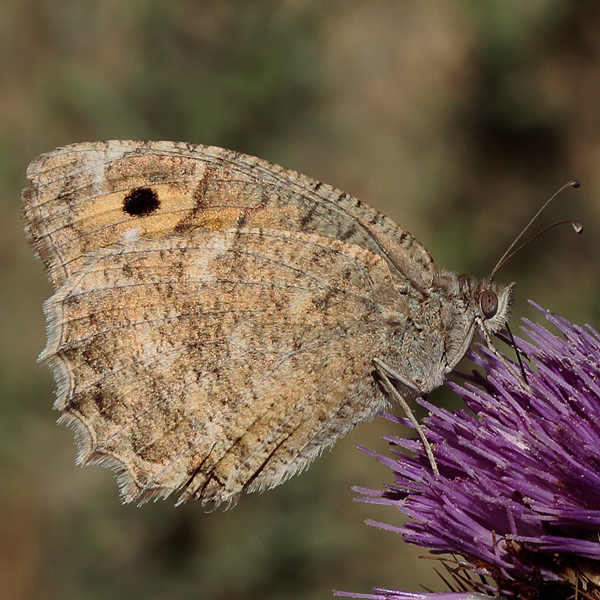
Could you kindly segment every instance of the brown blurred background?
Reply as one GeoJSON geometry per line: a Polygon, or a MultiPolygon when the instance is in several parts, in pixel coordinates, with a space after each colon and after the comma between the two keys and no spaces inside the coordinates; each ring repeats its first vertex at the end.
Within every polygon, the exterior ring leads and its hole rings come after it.
{"type": "MultiPolygon", "coordinates": [[[[400,524],[400,513],[354,502],[351,486],[379,487],[392,473],[353,448],[357,442],[384,452],[381,434],[400,432],[383,419],[359,427],[302,475],[272,491],[242,497],[236,509],[208,513],[199,504],[175,508],[170,500],[137,507],[120,505],[113,473],[100,467],[76,468],[72,431],[56,426],[52,406],[54,385],[48,370],[35,362],[46,341],[41,303],[52,291],[24,238],[18,210],[26,166],[37,154],[67,143],[116,138],[177,140],[221,145],[260,156],[328,182],[385,212],[423,241],[441,267],[484,276],[538,206],[569,178],[581,178],[581,190],[568,190],[540,221],[540,226],[561,218],[578,218],[587,229],[579,238],[567,227],[550,232],[525,250],[499,273],[499,280],[518,282],[513,328],[522,316],[538,317],[526,303],[528,297],[576,322],[600,325],[599,281],[600,157],[600,3],[589,0],[444,0],[212,0],[0,0],[0,599],[72,600],[330,598],[332,588],[366,593],[374,585],[417,590],[420,584],[444,590],[423,550],[406,546],[397,535],[365,526],[367,517],[400,524]]],[[[440,402],[452,401],[443,389],[431,395],[440,402]]]]}

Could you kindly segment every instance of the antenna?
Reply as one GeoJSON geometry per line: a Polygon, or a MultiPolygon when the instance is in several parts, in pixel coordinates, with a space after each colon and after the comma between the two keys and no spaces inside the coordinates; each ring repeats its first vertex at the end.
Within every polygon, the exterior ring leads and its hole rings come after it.
{"type": "Polygon", "coordinates": [[[573,226],[576,233],[581,233],[583,229],[581,224],[573,220],[569,220],[557,222],[547,227],[533,236],[514,250],[513,250],[519,241],[539,216],[545,209],[561,192],[570,187],[579,188],[581,183],[577,180],[573,180],[565,184],[547,200],[513,241],[495,266],[490,275],[491,280],[497,271],[504,265],[507,260],[540,235],[552,228],[563,223],[569,223],[573,226]]]}

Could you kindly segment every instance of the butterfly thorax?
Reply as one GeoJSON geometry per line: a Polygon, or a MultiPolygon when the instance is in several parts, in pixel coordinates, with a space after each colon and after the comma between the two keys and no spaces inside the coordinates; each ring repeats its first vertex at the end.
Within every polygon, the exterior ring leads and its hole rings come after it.
{"type": "Polygon", "coordinates": [[[390,347],[394,349],[386,359],[414,388],[407,391],[426,393],[442,384],[445,377],[464,356],[477,330],[483,326],[489,334],[496,333],[505,327],[510,311],[514,284],[505,285],[488,279],[479,280],[469,275],[438,270],[431,286],[424,295],[420,293],[411,301],[408,319],[391,334],[390,347]],[[422,360],[427,355],[428,360],[422,360]]]}

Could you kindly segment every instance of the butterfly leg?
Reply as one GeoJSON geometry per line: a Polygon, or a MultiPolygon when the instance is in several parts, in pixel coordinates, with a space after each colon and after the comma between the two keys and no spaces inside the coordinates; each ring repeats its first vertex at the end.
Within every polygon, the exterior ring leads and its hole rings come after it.
{"type": "Polygon", "coordinates": [[[407,417],[413,425],[422,442],[434,474],[439,476],[439,471],[430,445],[423,430],[419,424],[410,407],[402,395],[397,389],[388,376],[389,375],[396,380],[409,389],[413,391],[418,395],[422,393],[416,384],[402,376],[395,371],[381,359],[374,358],[373,363],[378,375],[387,391],[395,398],[402,407],[407,417]]]}
{"type": "Polygon", "coordinates": [[[516,380],[522,380],[523,385],[527,388],[529,388],[525,372],[522,367],[522,373],[520,376],[512,366],[500,352],[496,348],[490,334],[487,329],[485,323],[481,317],[476,317],[476,322],[482,336],[485,340],[488,347],[498,359],[510,372],[514,376],[516,380]]]}

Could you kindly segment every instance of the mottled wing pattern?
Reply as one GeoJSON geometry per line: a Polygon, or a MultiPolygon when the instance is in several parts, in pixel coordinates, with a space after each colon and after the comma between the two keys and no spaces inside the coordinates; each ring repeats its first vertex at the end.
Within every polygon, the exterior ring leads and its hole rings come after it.
{"type": "Polygon", "coordinates": [[[185,487],[183,499],[193,497],[217,503],[233,499],[241,490],[271,487],[298,471],[359,421],[371,417],[383,403],[370,378],[372,356],[380,354],[386,341],[380,324],[392,315],[394,290],[386,263],[379,257],[360,248],[318,237],[305,235],[198,231],[190,237],[143,238],[90,253],[80,274],[73,276],[46,304],[51,336],[42,357],[50,363],[60,384],[57,406],[80,435],[82,463],[97,461],[118,467],[126,500],[166,494],[185,487]]]}
{"type": "Polygon", "coordinates": [[[393,328],[401,328],[409,300],[397,290],[411,279],[396,267],[398,243],[414,249],[427,275],[436,269],[422,246],[393,222],[341,192],[261,160],[214,148],[168,143],[110,142],[71,146],[41,158],[30,167],[31,188],[24,192],[27,232],[58,291],[46,304],[50,335],[43,357],[52,367],[59,386],[56,406],[78,433],[81,463],[100,462],[118,469],[125,500],[144,499],[183,489],[182,500],[231,501],[242,491],[272,487],[306,466],[316,455],[359,422],[371,417],[383,403],[370,377],[372,357],[386,354],[393,328]],[[124,208],[133,190],[138,190],[141,207],[124,208]]]}
{"type": "Polygon", "coordinates": [[[220,230],[249,228],[305,232],[357,245],[376,254],[397,257],[399,270],[395,275],[425,286],[430,284],[435,270],[431,257],[416,239],[389,218],[341,191],[264,160],[221,148],[172,142],[110,141],[70,145],[41,156],[30,164],[27,174],[32,186],[23,193],[26,230],[34,248],[42,260],[55,287],[62,285],[69,275],[77,271],[85,253],[117,242],[135,226],[141,234],[185,233],[196,228],[220,230]],[[123,210],[123,200],[135,190],[151,190],[160,204],[155,209],[132,216],[123,210]]]}

